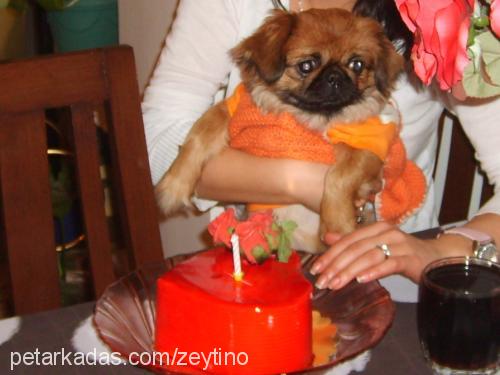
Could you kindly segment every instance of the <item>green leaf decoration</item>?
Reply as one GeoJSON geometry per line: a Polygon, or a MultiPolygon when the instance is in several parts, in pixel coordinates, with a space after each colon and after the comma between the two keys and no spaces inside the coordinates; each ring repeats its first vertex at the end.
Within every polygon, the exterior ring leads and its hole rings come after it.
{"type": "Polygon", "coordinates": [[[257,263],[260,264],[266,260],[269,256],[269,253],[261,246],[256,246],[252,251],[252,255],[253,255],[257,263]]]}
{"type": "Polygon", "coordinates": [[[285,232],[287,236],[291,237],[291,236],[296,228],[297,228],[297,223],[292,220],[285,220],[287,221],[283,221],[280,226],[281,226],[282,230],[285,232]]]}
{"type": "Polygon", "coordinates": [[[473,49],[469,49],[469,55],[474,63],[467,66],[464,70],[462,81],[463,86],[467,95],[471,97],[484,98],[500,95],[500,40],[495,37],[491,32],[486,32],[476,36],[475,40],[476,44],[473,49]],[[489,77],[490,82],[485,81],[485,74],[489,77]]]}
{"type": "Polygon", "coordinates": [[[296,229],[297,225],[294,221],[289,220],[281,223],[280,226],[279,243],[278,241],[277,257],[280,262],[288,262],[289,257],[293,253],[290,245],[293,232],[296,229]]]}
{"type": "Polygon", "coordinates": [[[476,30],[473,24],[471,24],[469,28],[467,43],[467,47],[469,47],[473,45],[474,44],[474,40],[476,35],[476,30]]]}
{"type": "MultiPolygon", "coordinates": [[[[278,245],[279,241],[278,242],[278,237],[271,234],[266,233],[263,235],[265,235],[267,242],[272,253],[278,249],[278,245]]],[[[280,229],[278,228],[279,229],[274,229],[274,231],[279,233],[280,229]]]]}
{"type": "Polygon", "coordinates": [[[485,64],[485,69],[491,80],[493,85],[500,86],[500,40],[494,36],[491,32],[481,34],[478,38],[480,42],[482,50],[482,54],[483,60],[485,64]]]}

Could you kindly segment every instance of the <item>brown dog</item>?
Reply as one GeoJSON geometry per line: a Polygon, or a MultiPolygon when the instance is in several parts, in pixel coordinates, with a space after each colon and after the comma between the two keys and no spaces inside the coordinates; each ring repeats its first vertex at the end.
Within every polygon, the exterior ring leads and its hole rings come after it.
{"type": "MultiPolygon", "coordinates": [[[[231,51],[232,58],[241,70],[242,81],[258,108],[264,113],[277,113],[288,112],[311,129],[322,134],[337,123],[359,122],[366,118],[378,115],[387,102],[391,89],[403,67],[403,58],[398,55],[379,24],[372,19],[356,16],[347,11],[339,9],[314,9],[299,13],[274,12],[253,35],[244,40],[231,51]]],[[[370,151],[354,148],[341,143],[335,146],[335,163],[330,167],[326,177],[320,213],[321,225],[320,232],[334,231],[344,233],[352,231],[356,224],[356,209],[353,201],[360,199],[364,200],[381,189],[381,170],[384,163],[370,151]]],[[[225,101],[212,107],[194,124],[177,158],[156,187],[160,206],[167,215],[189,204],[204,164],[228,145],[228,126],[230,118],[225,101]]],[[[299,248],[308,247],[310,251],[319,244],[308,239],[309,245],[301,244],[299,248]]],[[[313,237],[319,238],[317,226],[313,237]]],[[[295,215],[294,219],[303,217],[300,213],[295,215]]]]}

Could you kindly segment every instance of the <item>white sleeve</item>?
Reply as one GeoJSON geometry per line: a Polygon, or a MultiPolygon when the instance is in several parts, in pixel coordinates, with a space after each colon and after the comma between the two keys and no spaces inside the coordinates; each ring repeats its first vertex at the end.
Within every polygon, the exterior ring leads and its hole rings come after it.
{"type": "Polygon", "coordinates": [[[500,97],[492,99],[469,99],[465,102],[453,101],[451,108],[458,117],[463,128],[474,148],[476,158],[480,163],[482,169],[486,174],[490,184],[494,185],[494,196],[479,210],[478,214],[491,213],[500,214],[500,97]]]}
{"type": "Polygon", "coordinates": [[[188,132],[193,124],[209,106],[213,104],[215,94],[220,89],[232,66],[228,52],[236,43],[238,35],[239,8],[236,0],[182,0],[177,10],[176,18],[168,35],[157,65],[145,93],[142,108],[149,159],[153,182],[157,183],[173,161],[177,155],[179,146],[183,143],[188,132]]]}

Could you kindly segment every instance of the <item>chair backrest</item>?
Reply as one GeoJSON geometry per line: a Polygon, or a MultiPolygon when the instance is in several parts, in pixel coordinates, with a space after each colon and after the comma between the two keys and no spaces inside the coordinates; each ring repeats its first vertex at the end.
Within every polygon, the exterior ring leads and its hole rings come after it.
{"type": "Polygon", "coordinates": [[[117,278],[113,269],[113,252],[119,248],[126,252],[130,269],[152,261],[161,261],[163,257],[158,226],[158,214],[149,169],[132,47],[121,46],[0,63],[0,225],[0,245],[7,253],[15,313],[20,314],[54,308],[60,305],[59,281],[55,250],[56,246],[47,149],[46,115],[56,108],[65,108],[69,119],[68,132],[74,156],[75,174],[85,237],[85,245],[88,250],[95,297],[99,296],[106,286],[117,278]],[[114,223],[119,226],[120,233],[115,236],[110,224],[110,218],[105,211],[106,198],[101,173],[103,148],[96,125],[97,113],[105,114],[109,182],[112,193],[114,223]]]}
{"type": "Polygon", "coordinates": [[[439,123],[440,139],[437,162],[434,174],[436,199],[436,205],[439,215],[439,221],[441,225],[452,225],[470,219],[478,210],[481,205],[493,195],[493,186],[488,183],[475,158],[474,151],[457,118],[447,111],[444,111],[439,123]]]}

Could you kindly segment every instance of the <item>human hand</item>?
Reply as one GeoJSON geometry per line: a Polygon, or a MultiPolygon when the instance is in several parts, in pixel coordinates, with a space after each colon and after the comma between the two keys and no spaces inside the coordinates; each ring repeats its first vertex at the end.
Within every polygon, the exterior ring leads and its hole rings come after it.
{"type": "Polygon", "coordinates": [[[366,226],[342,237],[337,234],[327,234],[324,241],[331,246],[326,252],[315,261],[311,268],[311,273],[319,276],[316,283],[317,288],[340,289],[354,279],[362,283],[370,281],[393,274],[402,274],[415,282],[419,281],[423,268],[432,261],[441,257],[437,240],[422,240],[401,231],[397,226],[382,222],[378,222],[366,226]],[[377,245],[385,244],[389,247],[391,255],[387,259],[383,252],[377,245]]]}

